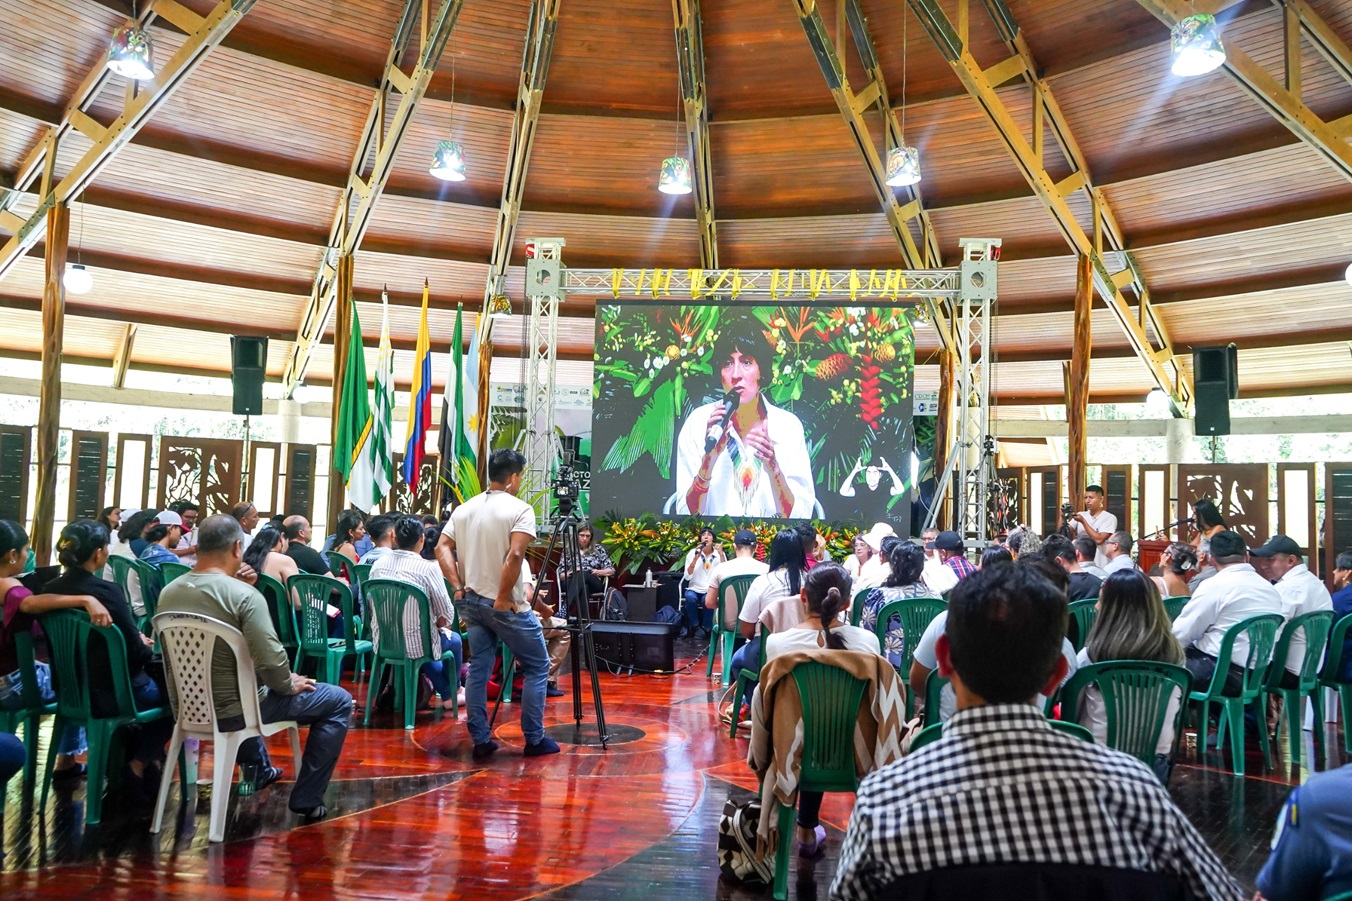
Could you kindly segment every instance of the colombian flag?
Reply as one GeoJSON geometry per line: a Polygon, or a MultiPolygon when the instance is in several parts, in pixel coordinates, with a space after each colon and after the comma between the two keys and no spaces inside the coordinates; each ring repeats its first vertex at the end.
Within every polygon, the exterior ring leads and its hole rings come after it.
{"type": "Polygon", "coordinates": [[[425,453],[426,437],[431,418],[431,375],[430,342],[427,319],[429,288],[425,279],[420,323],[415,353],[408,420],[408,430],[401,472],[411,493],[416,493],[421,464],[425,453]]]}

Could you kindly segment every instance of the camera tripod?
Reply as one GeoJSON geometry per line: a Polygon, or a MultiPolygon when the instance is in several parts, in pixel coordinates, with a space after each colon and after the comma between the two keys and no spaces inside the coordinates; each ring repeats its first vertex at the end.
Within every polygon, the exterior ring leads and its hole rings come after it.
{"type": "MultiPolygon", "coordinates": [[[[598,669],[584,574],[580,569],[569,574],[566,587],[558,582],[556,569],[556,589],[560,600],[559,613],[566,618],[570,635],[570,656],[573,673],[573,706],[576,729],[580,731],[583,715],[581,672],[583,660],[589,673],[599,742],[605,750],[609,741],[598,674],[598,669]]],[[[569,506],[557,523],[546,550],[543,567],[547,569],[556,547],[561,549],[561,559],[580,565],[581,555],[578,539],[579,519],[569,506]]],[[[505,669],[504,679],[490,719],[490,728],[495,721],[504,696],[512,690],[516,660],[505,669]]],[[[537,585],[546,582],[543,571],[537,585]]]]}

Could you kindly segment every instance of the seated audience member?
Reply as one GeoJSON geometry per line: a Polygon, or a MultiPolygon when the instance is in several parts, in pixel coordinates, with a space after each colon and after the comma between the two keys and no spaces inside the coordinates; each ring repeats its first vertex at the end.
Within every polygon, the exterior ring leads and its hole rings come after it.
{"type": "Polygon", "coordinates": [[[1313,901],[1326,898],[1345,898],[1352,890],[1352,823],[1348,816],[1348,800],[1352,795],[1352,765],[1345,765],[1333,770],[1311,774],[1303,785],[1292,789],[1278,817],[1271,853],[1257,879],[1258,901],[1313,901]]]}
{"type": "Polygon", "coordinates": [[[997,546],[986,548],[982,553],[980,564],[980,568],[984,568],[1002,564],[1010,564],[1014,562],[1016,554],[1006,547],[997,546]]]}
{"type": "Polygon", "coordinates": [[[356,550],[356,543],[360,541],[366,537],[365,520],[361,513],[355,510],[345,510],[339,515],[332,550],[346,557],[353,563],[359,562],[360,556],[356,550]]]}
{"type": "Polygon", "coordinates": [[[125,524],[120,532],[128,532],[126,539],[133,558],[138,559],[150,542],[146,538],[147,533],[154,527],[158,520],[159,512],[154,510],[147,510],[132,519],[130,523],[125,524]]]}
{"type": "Polygon", "coordinates": [[[132,508],[126,508],[121,511],[120,519],[118,525],[110,528],[110,556],[121,556],[131,559],[135,559],[135,555],[131,551],[129,543],[129,537],[124,537],[123,532],[130,524],[132,519],[143,511],[132,508]]]}
{"type": "Polygon", "coordinates": [[[678,637],[689,635],[698,637],[701,630],[706,637],[712,630],[712,616],[705,605],[713,569],[725,562],[727,558],[722,548],[716,543],[714,530],[705,526],[699,531],[699,545],[689,550],[685,557],[682,571],[685,582],[683,597],[683,623],[678,637]]]}
{"type": "MultiPolygon", "coordinates": [[[[939,639],[945,634],[949,613],[945,611],[938,614],[926,629],[917,643],[910,672],[908,678],[914,697],[922,701],[926,696],[926,683],[931,672],[938,667],[937,647],[939,639]]],[[[1033,558],[1012,564],[1018,569],[1034,572],[1051,583],[1053,587],[1064,595],[1067,585],[1067,575],[1057,566],[1042,558],[1033,558]]],[[[939,721],[946,722],[956,709],[956,697],[952,685],[945,685],[940,695],[939,721]]],[[[1066,662],[1066,670],[1062,683],[1077,670],[1075,649],[1069,640],[1063,636],[1062,655],[1066,662]]],[[[1039,695],[1035,702],[1042,708],[1050,694],[1046,696],[1039,695]]]]}
{"type": "Polygon", "coordinates": [[[860,571],[853,583],[852,590],[855,595],[866,589],[876,588],[882,585],[888,576],[890,543],[897,539],[894,530],[885,523],[879,522],[860,536],[872,551],[873,555],[868,562],[860,567],[860,571]],[[883,542],[888,542],[886,549],[883,542]]]}
{"type": "MultiPolygon", "coordinates": [[[[354,541],[355,552],[358,559],[372,548],[372,544],[368,535],[364,535],[354,541]]],[[[326,537],[322,549],[325,553],[335,549],[339,543],[339,535],[336,530],[335,533],[326,537]]],[[[354,516],[364,523],[366,519],[366,515],[362,511],[352,508],[343,512],[354,516]]]]}
{"type": "Polygon", "coordinates": [[[843,566],[853,580],[859,576],[861,567],[875,554],[861,534],[853,540],[853,552],[845,559],[843,566]]]}
{"type": "MultiPolygon", "coordinates": [[[[394,526],[396,548],[373,564],[369,578],[401,581],[422,588],[429,600],[433,629],[441,645],[434,649],[434,659],[422,665],[420,672],[428,678],[442,700],[443,708],[449,710],[457,701],[462,650],[462,637],[453,630],[455,614],[441,570],[436,563],[423,558],[422,551],[425,540],[425,529],[419,517],[405,514],[397,519],[394,526]],[[440,659],[441,653],[450,650],[454,656],[453,669],[440,659]]],[[[412,657],[423,656],[427,637],[420,629],[420,620],[416,607],[410,604],[405,606],[404,621],[405,645],[412,657]]],[[[371,620],[373,639],[379,643],[378,617],[372,615],[371,620]]]]}
{"type": "Polygon", "coordinates": [[[168,509],[157,514],[154,522],[145,534],[146,545],[137,557],[157,569],[165,562],[179,563],[179,557],[169,549],[177,547],[183,533],[183,523],[180,515],[168,509]]]}
{"type": "MultiPolygon", "coordinates": [[[[1171,631],[1171,624],[1153,580],[1138,572],[1126,571],[1112,574],[1104,584],[1097,608],[1098,614],[1077,659],[1078,668],[1098,662],[1124,660],[1154,661],[1178,665],[1184,662],[1183,650],[1171,631]]],[[[1107,722],[1103,699],[1096,687],[1086,689],[1080,715],[1081,724],[1089,728],[1099,743],[1106,742],[1107,722]]],[[[1156,749],[1155,773],[1167,784],[1171,764],[1169,758],[1174,739],[1173,723],[1182,699],[1176,695],[1171,701],[1156,749]]]]}
{"type": "MultiPolygon", "coordinates": [[[[1211,537],[1211,553],[1218,574],[1200,585],[1173,623],[1172,632],[1184,648],[1185,662],[1199,691],[1209,687],[1225,632],[1231,627],[1251,617],[1264,614],[1284,615],[1284,605],[1276,589],[1253,569],[1242,536],[1232,531],[1223,531],[1211,537]]],[[[1243,669],[1249,650],[1247,637],[1239,636],[1234,643],[1230,668],[1224,687],[1225,694],[1237,695],[1242,687],[1243,669]]]]}
{"type": "MultiPolygon", "coordinates": [[[[754,532],[748,529],[737,530],[733,537],[734,556],[715,567],[711,573],[705,604],[707,609],[716,611],[718,607],[718,593],[723,579],[739,575],[749,575],[762,576],[770,570],[768,564],[755,558],[757,540],[754,532]]],[[[730,603],[729,609],[725,611],[725,621],[721,624],[724,631],[737,631],[737,611],[730,603]]]]}
{"type": "Polygon", "coordinates": [[[1201,583],[1215,575],[1217,571],[1211,556],[1210,545],[1210,538],[1200,538],[1200,540],[1196,547],[1198,558],[1198,572],[1189,579],[1188,584],[1189,590],[1188,594],[1193,595],[1201,583]]]}
{"type": "Polygon", "coordinates": [[[390,553],[394,548],[394,539],[393,526],[398,514],[382,514],[369,518],[366,523],[367,536],[371,539],[373,546],[359,560],[359,564],[372,564],[390,553]]]}
{"type": "MultiPolygon", "coordinates": [[[[949,531],[939,532],[932,544],[933,548],[937,553],[942,563],[951,570],[958,580],[965,578],[975,573],[977,569],[966,557],[962,538],[957,532],[949,531]]],[[[930,549],[931,543],[927,543],[925,548],[930,549]]]]}
{"type": "Polygon", "coordinates": [[[0,732],[0,792],[6,791],[8,781],[24,767],[27,757],[24,743],[16,735],[0,732]]]}
{"type": "Polygon", "coordinates": [[[803,542],[806,565],[805,569],[810,570],[816,563],[831,559],[826,549],[826,542],[810,522],[801,522],[793,527],[798,533],[803,542]]]}
{"type": "Polygon", "coordinates": [[[229,514],[238,521],[246,534],[251,534],[258,523],[260,518],[255,505],[251,503],[241,503],[234,506],[229,514]]]}
{"type": "MultiPolygon", "coordinates": [[[[1283,602],[1283,614],[1287,621],[1308,613],[1334,610],[1331,597],[1322,580],[1311,573],[1303,561],[1301,548],[1287,535],[1275,535],[1263,546],[1249,551],[1255,569],[1262,577],[1273,583],[1283,602]]],[[[1305,630],[1301,629],[1293,635],[1289,644],[1282,682],[1283,687],[1294,688],[1298,686],[1298,677],[1304,661],[1307,645],[1305,630]]]]}
{"type": "Polygon", "coordinates": [[[947,629],[936,648],[941,673],[951,680],[959,705],[939,740],[866,777],[860,786],[831,891],[834,900],[905,897],[908,879],[929,872],[934,895],[942,897],[943,869],[1025,864],[1038,867],[1049,897],[1080,897],[1074,870],[1058,879],[1057,867],[1099,867],[1139,870],[1176,878],[1193,897],[1239,901],[1241,890],[1150,770],[1131,756],[1054,731],[1035,704],[1039,693],[1051,692],[1066,676],[1067,665],[1060,650],[1068,626],[1065,594],[1031,567],[999,566],[964,579],[950,596],[947,629]]]}
{"type": "Polygon", "coordinates": [[[1013,559],[1040,551],[1043,545],[1043,541],[1038,534],[1028,527],[1021,525],[1009,534],[1006,545],[1013,559]]]}
{"type": "MultiPolygon", "coordinates": [[[[323,798],[347,733],[352,707],[352,696],[337,686],[320,683],[292,672],[262,596],[247,583],[234,577],[241,567],[246,537],[238,521],[227,514],[207,517],[199,527],[198,560],[192,572],[167,586],[160,599],[160,613],[198,613],[224,622],[242,631],[261,688],[259,702],[263,722],[294,720],[310,729],[288,808],[308,820],[320,820],[329,814],[323,798]]],[[[216,643],[212,663],[214,698],[220,729],[227,731],[244,727],[234,657],[224,643],[216,643]]],[[[282,771],[272,766],[264,744],[259,738],[244,742],[237,757],[240,764],[258,766],[260,787],[274,783],[282,771]]]]}
{"type": "MultiPolygon", "coordinates": [[[[851,581],[843,567],[830,561],[820,563],[805,575],[801,590],[801,598],[808,615],[799,625],[766,636],[766,661],[794,651],[823,649],[846,650],[878,654],[880,649],[876,635],[872,631],[838,622],[839,615],[848,609],[851,581]]],[[[800,791],[798,801],[798,853],[805,857],[814,856],[821,848],[827,835],[820,823],[819,814],[823,793],[800,791]]]]}
{"type": "Polygon", "coordinates": [[[1059,534],[1048,536],[1043,545],[1043,553],[1046,558],[1060,566],[1066,573],[1068,578],[1067,597],[1070,601],[1098,598],[1103,582],[1100,578],[1085,571],[1079,562],[1077,552],[1072,541],[1059,534]]]}
{"type": "Polygon", "coordinates": [[[286,518],[283,523],[285,535],[288,543],[285,553],[293,559],[301,572],[316,575],[331,575],[331,570],[321,553],[308,546],[312,535],[310,522],[304,517],[299,515],[293,515],[286,518]]]}
{"type": "Polygon", "coordinates": [[[1107,575],[1124,570],[1133,570],[1137,568],[1134,560],[1131,556],[1133,541],[1129,533],[1125,531],[1116,531],[1103,544],[1102,551],[1107,560],[1102,569],[1107,575]]]}
{"type": "Polygon", "coordinates": [[[571,634],[567,628],[567,620],[556,615],[555,609],[546,602],[546,592],[537,590],[537,584],[529,565],[523,560],[521,577],[525,586],[526,598],[540,622],[550,664],[546,686],[546,697],[559,697],[565,693],[558,687],[558,677],[571,645],[571,634]]]}
{"type": "MultiPolygon", "coordinates": [[[[60,595],[92,595],[100,601],[122,638],[135,707],[144,710],[167,705],[162,669],[153,660],[153,641],[138,630],[131,608],[120,586],[94,576],[107,562],[109,535],[105,527],[91,520],[72,521],[62,529],[57,542],[58,560],[64,568],[63,574],[45,585],[44,592],[60,595]]],[[[152,800],[163,767],[165,746],[172,734],[173,720],[165,719],[141,725],[135,732],[134,751],[128,766],[142,800],[152,800]]],[[[108,653],[102,642],[89,645],[93,711],[99,715],[113,715],[117,709],[117,699],[110,675],[108,653]]]]}
{"type": "Polygon", "coordinates": [[[1073,539],[1072,543],[1075,550],[1076,560],[1081,570],[1102,580],[1106,579],[1107,573],[1099,566],[1095,562],[1098,547],[1091,538],[1084,536],[1073,539]]]}
{"type": "MultiPolygon", "coordinates": [[[[294,559],[285,553],[287,543],[284,533],[269,526],[262,529],[253,538],[243,555],[243,563],[249,566],[255,571],[275,579],[285,585],[291,576],[299,574],[299,569],[294,559]]],[[[299,608],[299,600],[293,591],[292,600],[294,606],[299,608]]]]}
{"type": "Polygon", "coordinates": [[[96,521],[103,525],[109,532],[110,536],[117,531],[120,525],[122,516],[122,509],[116,506],[108,506],[103,509],[96,518],[96,521]]]}
{"type": "MultiPolygon", "coordinates": [[[[61,609],[83,609],[96,626],[110,626],[113,621],[110,613],[95,595],[88,592],[75,595],[50,593],[34,594],[18,580],[28,558],[30,548],[27,532],[15,521],[0,519],[0,675],[0,710],[13,711],[21,709],[24,702],[22,680],[17,677],[19,665],[16,637],[33,629],[36,616],[49,611],[61,609]]],[[[84,730],[67,727],[58,740],[53,780],[65,781],[84,775],[85,767],[74,758],[84,750],[84,730]]],[[[46,662],[36,661],[38,689],[42,700],[49,703],[56,699],[51,684],[51,670],[46,662]]]]}
{"type": "Polygon", "coordinates": [[[178,501],[171,504],[169,509],[179,515],[181,519],[182,534],[177,546],[169,548],[179,559],[184,564],[190,566],[195,562],[195,554],[196,534],[195,527],[199,512],[198,504],[188,501],[178,501]]]}
{"type": "Polygon", "coordinates": [[[1160,562],[1160,575],[1151,577],[1162,598],[1169,597],[1190,596],[1189,580],[1197,568],[1197,551],[1190,545],[1179,542],[1173,542],[1163,552],[1160,562]]]}
{"type": "MultiPolygon", "coordinates": [[[[1335,622],[1352,614],[1352,550],[1338,554],[1335,561],[1334,578],[1335,591],[1331,598],[1336,618],[1335,622]]],[[[1350,633],[1345,642],[1339,678],[1345,681],[1352,681],[1352,633],[1350,633]]],[[[1349,726],[1344,723],[1344,729],[1349,726]]]]}
{"type": "Polygon", "coordinates": [[[922,575],[922,579],[937,595],[942,596],[956,585],[958,580],[955,572],[944,564],[940,553],[932,547],[939,533],[939,529],[931,527],[923,530],[921,538],[921,547],[925,550],[926,558],[922,575]]]}
{"type": "Polygon", "coordinates": [[[801,537],[792,529],[784,529],[777,533],[771,542],[769,552],[769,571],[755,580],[749,588],[739,616],[740,633],[748,641],[732,656],[731,669],[734,676],[743,668],[755,669],[759,658],[762,627],[762,614],[777,600],[790,600],[795,602],[783,610],[779,617],[778,627],[787,628],[798,624],[806,613],[800,602],[802,581],[805,570],[805,557],[801,537]]]}
{"type": "Polygon", "coordinates": [[[436,562],[435,546],[440,537],[442,526],[434,525],[428,525],[424,523],[423,527],[424,531],[424,543],[421,554],[424,560],[436,562]]]}
{"type": "Polygon", "coordinates": [[[590,523],[584,522],[578,529],[578,550],[580,554],[580,560],[571,559],[571,551],[566,551],[562,557],[557,572],[558,585],[564,585],[573,574],[580,572],[585,580],[587,595],[602,593],[604,589],[604,579],[615,575],[616,569],[602,543],[594,541],[594,532],[590,523]]]}
{"type": "MultiPolygon", "coordinates": [[[[940,597],[922,579],[925,556],[923,548],[909,542],[898,542],[892,549],[889,562],[890,573],[887,580],[881,588],[873,589],[863,598],[860,625],[871,633],[875,634],[878,613],[887,604],[897,601],[919,598],[936,598],[940,597]]],[[[895,628],[889,628],[883,650],[890,663],[895,667],[900,665],[904,655],[904,633],[899,622],[894,618],[895,628]]]]}

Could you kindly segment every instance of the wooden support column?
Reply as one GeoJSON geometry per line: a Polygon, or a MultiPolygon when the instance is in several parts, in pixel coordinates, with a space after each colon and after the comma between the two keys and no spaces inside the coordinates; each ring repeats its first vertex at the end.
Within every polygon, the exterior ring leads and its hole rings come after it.
{"type": "MultiPolygon", "coordinates": [[[[349,353],[351,334],[353,267],[353,258],[350,254],[339,258],[337,267],[333,365],[333,376],[331,422],[331,453],[337,442],[342,391],[349,353]]],[[[331,460],[329,473],[330,478],[326,525],[330,532],[335,528],[338,516],[346,506],[346,491],[339,472],[331,460]]]]}
{"type": "Polygon", "coordinates": [[[37,470],[37,494],[30,539],[35,552],[37,565],[49,565],[51,558],[56,504],[61,396],[61,371],[65,301],[63,279],[67,261],[69,230],[69,206],[59,202],[51,207],[47,215],[47,236],[45,248],[45,276],[42,306],[43,340],[41,366],[41,380],[36,448],[37,470]]]}
{"type": "MultiPolygon", "coordinates": [[[[953,438],[954,406],[956,391],[956,353],[941,348],[938,358],[940,381],[935,429],[934,471],[936,480],[940,480],[949,460],[953,438]]],[[[940,528],[947,528],[951,521],[949,514],[951,498],[961,495],[961,488],[950,485],[947,500],[936,521],[940,528]]]]}
{"type": "Polygon", "coordinates": [[[1090,364],[1092,344],[1091,317],[1094,291],[1092,261],[1088,254],[1078,256],[1073,322],[1073,347],[1066,387],[1067,418],[1069,442],[1068,458],[1069,470],[1069,499],[1078,505],[1083,496],[1086,483],[1087,447],[1087,416],[1090,364]]]}

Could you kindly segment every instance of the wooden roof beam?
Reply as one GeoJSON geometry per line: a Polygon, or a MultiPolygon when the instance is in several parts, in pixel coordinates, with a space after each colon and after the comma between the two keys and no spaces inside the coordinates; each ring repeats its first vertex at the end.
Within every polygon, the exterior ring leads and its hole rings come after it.
{"type": "MultiPolygon", "coordinates": [[[[220,0],[206,17],[199,17],[170,0],[155,0],[147,5],[147,13],[173,16],[175,21],[194,22],[198,26],[158,73],[151,87],[143,92],[130,83],[123,112],[106,129],[89,119],[82,109],[97,93],[104,77],[102,59],[79,87],[61,122],[49,129],[42,150],[33,152],[14,182],[25,190],[43,168],[44,174],[36,211],[0,250],[0,279],[4,278],[23,255],[46,234],[47,211],[57,203],[73,201],[133,137],[254,4],[255,0],[220,0]],[[59,181],[49,177],[60,136],[77,122],[96,131],[92,146],[59,181]]],[[[12,202],[15,192],[8,192],[0,202],[12,202]]]]}
{"type": "MultiPolygon", "coordinates": [[[[1223,68],[1238,85],[1274,117],[1345,177],[1352,179],[1352,147],[1346,141],[1346,134],[1333,123],[1325,121],[1303,102],[1300,90],[1300,40],[1288,29],[1287,52],[1283,54],[1284,71],[1278,75],[1269,72],[1228,39],[1224,41],[1226,60],[1223,68]]],[[[1287,12],[1289,26],[1293,16],[1298,23],[1298,31],[1306,36],[1342,76],[1352,81],[1352,51],[1304,0],[1276,0],[1278,6],[1287,12]]],[[[1190,6],[1181,0],[1137,0],[1142,6],[1171,28],[1179,21],[1192,13],[1190,6]]]]}
{"type": "Polygon", "coordinates": [[[699,232],[701,267],[706,270],[719,269],[716,214],[715,210],[707,92],[706,88],[700,0],[672,0],[680,84],[689,152],[692,158],[694,203],[699,232]]]}
{"type": "Polygon", "coordinates": [[[138,327],[135,323],[127,323],[124,328],[123,334],[118,344],[113,363],[112,387],[119,390],[124,387],[126,375],[130,362],[138,327]]]}
{"type": "Polygon", "coordinates": [[[1149,293],[1128,253],[1122,270],[1111,272],[1104,258],[1105,244],[1121,249],[1124,241],[1101,189],[1095,187],[1087,165],[1046,80],[1036,76],[1040,70],[1003,0],[983,0],[1012,56],[986,71],[975,61],[967,45],[965,21],[962,28],[955,27],[937,0],[908,0],[932,39],[995,130],[1020,171],[1051,216],[1074,252],[1091,258],[1096,289],[1114,315],[1133,348],[1157,384],[1170,398],[1176,415],[1186,415],[1192,400],[1191,380],[1174,357],[1167,331],[1150,310],[1149,293]],[[1044,123],[1049,124],[1052,134],[1077,177],[1071,187],[1087,192],[1094,210],[1093,232],[1086,232],[1073,213],[1058,182],[1051,177],[1044,163],[1044,123]],[[1030,145],[1012,113],[998,94],[988,70],[1005,79],[1022,74],[1034,93],[1033,139],[1030,145]],[[1137,310],[1133,310],[1122,289],[1131,284],[1137,293],[1137,310]]]}
{"type": "Polygon", "coordinates": [[[383,73],[337,209],[307,307],[302,316],[296,340],[286,367],[285,388],[288,398],[304,378],[315,347],[322,338],[334,309],[339,260],[358,249],[372,218],[374,208],[392,172],[395,157],[463,7],[463,0],[442,0],[431,21],[419,21],[420,10],[425,18],[427,10],[422,0],[405,0],[383,73]],[[413,72],[406,74],[399,66],[415,35],[421,37],[420,51],[413,72]],[[387,109],[395,93],[400,98],[386,129],[387,109]]]}

